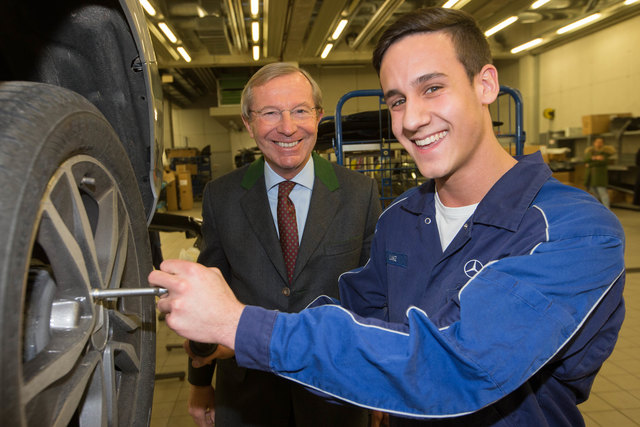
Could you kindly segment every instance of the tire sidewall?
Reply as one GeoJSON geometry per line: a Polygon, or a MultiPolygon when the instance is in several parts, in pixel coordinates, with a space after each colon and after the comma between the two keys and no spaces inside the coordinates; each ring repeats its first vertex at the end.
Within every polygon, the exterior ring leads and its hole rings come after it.
{"type": "MultiPolygon", "coordinates": [[[[142,281],[152,268],[145,215],[138,185],[126,153],[113,129],[99,111],[87,100],[75,93],[59,87],[37,83],[14,82],[0,83],[0,178],[4,184],[0,188],[0,200],[4,201],[0,213],[0,234],[5,242],[0,245],[0,306],[2,310],[2,356],[0,381],[3,385],[3,414],[13,418],[21,425],[21,404],[17,401],[21,385],[22,341],[22,317],[27,270],[31,251],[37,230],[41,202],[50,180],[63,162],[77,155],[86,155],[98,161],[112,176],[122,197],[131,222],[132,240],[138,259],[138,269],[142,281]]],[[[141,348],[141,373],[137,387],[140,394],[137,403],[140,410],[151,407],[155,358],[155,309],[151,301],[143,306],[142,321],[142,345],[148,348],[141,348]]],[[[134,418],[148,417],[134,411],[134,418]]]]}

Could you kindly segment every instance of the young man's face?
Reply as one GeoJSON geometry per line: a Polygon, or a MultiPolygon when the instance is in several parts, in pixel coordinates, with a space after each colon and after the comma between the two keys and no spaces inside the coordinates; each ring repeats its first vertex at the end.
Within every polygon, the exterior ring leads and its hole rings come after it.
{"type": "Polygon", "coordinates": [[[447,179],[455,175],[471,178],[474,173],[478,173],[479,153],[488,133],[487,127],[486,104],[493,102],[497,93],[489,95],[485,82],[487,69],[493,75],[497,86],[497,74],[492,66],[487,66],[470,82],[463,66],[457,58],[453,43],[448,35],[442,32],[414,34],[403,38],[391,45],[383,56],[380,72],[380,79],[386,102],[391,113],[393,134],[414,159],[421,173],[428,178],[447,179]]]}
{"type": "Polygon", "coordinates": [[[252,111],[272,111],[292,110],[301,108],[312,109],[312,116],[305,120],[300,120],[293,117],[289,111],[282,111],[281,119],[273,123],[257,114],[251,113],[250,121],[243,119],[251,137],[255,140],[266,160],[275,172],[284,178],[291,179],[300,172],[306,163],[316,142],[318,125],[321,115],[314,110],[315,104],[313,100],[311,84],[301,73],[295,73],[272,79],[266,83],[253,89],[252,111]]]}

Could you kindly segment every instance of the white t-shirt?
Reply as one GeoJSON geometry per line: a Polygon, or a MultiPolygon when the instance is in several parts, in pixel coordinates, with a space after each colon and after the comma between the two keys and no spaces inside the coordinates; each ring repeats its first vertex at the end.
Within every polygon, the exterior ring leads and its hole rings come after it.
{"type": "Polygon", "coordinates": [[[439,198],[437,191],[435,197],[436,220],[443,253],[447,247],[457,234],[466,221],[474,212],[478,205],[478,203],[461,207],[448,207],[444,206],[439,198]]]}

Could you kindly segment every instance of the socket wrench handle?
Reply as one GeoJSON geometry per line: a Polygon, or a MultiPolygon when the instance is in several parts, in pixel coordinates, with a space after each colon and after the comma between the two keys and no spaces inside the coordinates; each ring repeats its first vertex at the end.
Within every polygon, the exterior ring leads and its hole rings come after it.
{"type": "Polygon", "coordinates": [[[155,296],[159,296],[168,293],[168,290],[164,288],[154,287],[148,287],[144,288],[126,288],[104,289],[92,289],[91,295],[94,300],[114,298],[134,296],[146,296],[150,295],[155,296]]]}

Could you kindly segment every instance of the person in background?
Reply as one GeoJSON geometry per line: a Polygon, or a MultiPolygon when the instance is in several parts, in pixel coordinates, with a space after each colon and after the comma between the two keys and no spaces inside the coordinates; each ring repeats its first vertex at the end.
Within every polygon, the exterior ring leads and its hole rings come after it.
{"type": "MultiPolygon", "coordinates": [[[[341,273],[365,264],[381,207],[376,182],[361,174],[330,163],[313,152],[318,124],[323,114],[321,90],[308,73],[291,64],[275,63],[263,67],[252,76],[243,91],[241,103],[243,122],[263,155],[257,160],[207,184],[203,199],[203,227],[204,247],[197,261],[205,265],[219,268],[239,299],[245,303],[285,312],[299,312],[320,295],[338,296],[338,278],[341,273]],[[290,185],[288,196],[282,192],[285,185],[290,185]],[[290,218],[290,223],[284,222],[281,213],[290,218]]],[[[367,422],[367,411],[347,404],[330,403],[299,385],[273,374],[239,367],[233,357],[215,361],[215,357],[230,357],[229,350],[221,347],[211,357],[194,357],[189,366],[190,395],[189,412],[200,426],[214,421],[218,426],[364,426],[367,422]],[[213,370],[217,369],[215,390],[211,385],[213,370]]]]}
{"type": "Polygon", "coordinates": [[[271,372],[348,402],[390,413],[390,426],[577,426],[585,425],[577,405],[587,399],[596,374],[613,349],[624,317],[624,232],[615,216],[586,192],[556,181],[539,153],[513,158],[502,148],[493,131],[489,107],[501,90],[486,38],[472,17],[463,11],[431,7],[405,15],[386,29],[375,48],[373,60],[391,116],[393,133],[429,181],[399,197],[379,218],[369,260],[365,267],[340,276],[340,302],[328,299],[298,313],[284,313],[244,304],[233,295],[219,271],[179,260],[167,260],[149,276],[150,284],[167,288],[170,292],[157,300],[158,310],[167,313],[167,324],[182,336],[233,347],[238,365],[271,372]]]}
{"type": "Polygon", "coordinates": [[[600,137],[596,137],[593,142],[592,146],[588,147],[585,151],[585,187],[605,206],[610,209],[610,200],[607,189],[608,183],[608,167],[611,157],[615,154],[615,150],[612,146],[604,145],[604,140],[600,137]]]}

